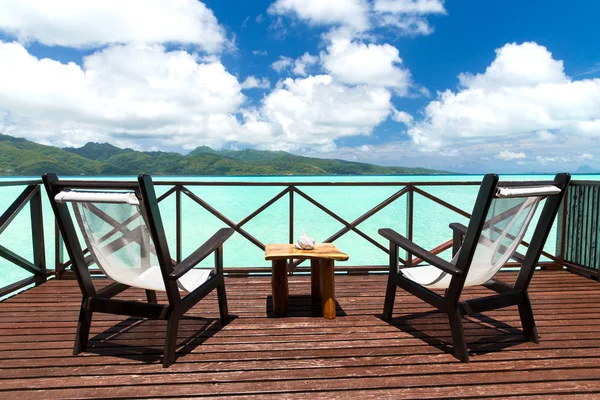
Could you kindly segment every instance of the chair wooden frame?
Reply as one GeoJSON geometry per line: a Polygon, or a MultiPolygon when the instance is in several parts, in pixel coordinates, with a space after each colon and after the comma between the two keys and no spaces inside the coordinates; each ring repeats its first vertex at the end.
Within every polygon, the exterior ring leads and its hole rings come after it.
{"type": "MultiPolygon", "coordinates": [[[[379,233],[389,241],[389,274],[383,312],[383,320],[391,322],[397,286],[400,287],[430,304],[448,315],[451,330],[455,356],[462,362],[469,362],[469,357],[462,322],[462,316],[474,314],[515,305],[518,306],[524,334],[527,341],[539,343],[539,339],[528,293],[528,289],[543,248],[570,180],[570,174],[563,173],[556,176],[551,184],[561,189],[560,193],[547,197],[525,256],[515,253],[512,258],[522,263],[516,282],[512,285],[493,279],[482,285],[497,293],[486,297],[461,302],[460,298],[464,285],[487,214],[498,187],[498,177],[495,173],[484,176],[468,227],[461,224],[450,224],[453,234],[453,254],[462,249],[454,265],[429,252],[391,229],[380,229],[379,233]],[[449,286],[443,296],[405,277],[398,271],[399,247],[452,276],[449,286]]],[[[509,187],[546,185],[550,182],[511,182],[509,187]]]]}
{"type": "Polygon", "coordinates": [[[46,190],[69,256],[73,264],[73,269],[83,297],[81,305],[73,354],[78,354],[86,350],[93,313],[97,312],[164,320],[168,322],[164,350],[163,367],[167,367],[174,362],[179,322],[185,313],[213,290],[217,290],[221,325],[227,324],[229,318],[223,272],[223,243],[234,233],[233,229],[225,228],[219,230],[196,250],[178,264],[171,258],[155,192],[151,177],[147,175],[140,175],[137,182],[75,181],[60,181],[56,175],[48,173],[42,177],[46,190]],[[120,190],[134,191],[140,200],[140,210],[148,225],[149,232],[155,246],[155,250],[166,291],[168,304],[158,304],[155,290],[146,290],[147,302],[121,300],[112,298],[130,287],[117,281],[96,291],[88,266],[89,263],[80,244],[67,204],[55,202],[54,198],[60,192],[67,189],[120,190]],[[182,297],[177,284],[177,280],[214,252],[215,264],[210,278],[196,289],[182,297]]]}

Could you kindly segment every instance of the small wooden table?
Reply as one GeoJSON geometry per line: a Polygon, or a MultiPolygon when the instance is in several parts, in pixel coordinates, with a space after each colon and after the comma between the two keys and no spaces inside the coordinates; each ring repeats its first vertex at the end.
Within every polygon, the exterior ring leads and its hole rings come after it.
{"type": "Polygon", "coordinates": [[[311,292],[312,302],[318,302],[320,298],[323,318],[334,319],[336,315],[335,306],[334,277],[334,260],[341,261],[347,261],[350,256],[341,252],[331,243],[318,243],[313,250],[297,250],[293,244],[267,244],[265,250],[265,260],[272,260],[272,291],[273,311],[276,316],[285,316],[288,308],[288,293],[287,260],[292,259],[303,260],[308,258],[311,262],[311,292]]]}

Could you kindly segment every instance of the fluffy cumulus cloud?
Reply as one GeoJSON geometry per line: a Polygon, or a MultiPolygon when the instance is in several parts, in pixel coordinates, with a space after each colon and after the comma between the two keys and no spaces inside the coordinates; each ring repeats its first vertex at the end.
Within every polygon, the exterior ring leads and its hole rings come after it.
{"type": "Polygon", "coordinates": [[[266,89],[270,88],[270,81],[266,78],[257,78],[254,76],[248,76],[242,83],[241,85],[242,89],[252,89],[256,88],[261,89],[266,89]]]}
{"type": "Polygon", "coordinates": [[[433,29],[426,18],[429,14],[445,14],[444,0],[375,0],[373,7],[377,19],[380,24],[395,27],[400,33],[408,35],[427,35],[432,33],[433,29]]]}
{"type": "Polygon", "coordinates": [[[562,61],[554,59],[551,53],[545,47],[532,42],[520,44],[507,44],[496,51],[496,58],[484,72],[479,74],[460,74],[458,91],[447,90],[438,94],[437,98],[426,107],[424,120],[413,124],[408,133],[421,148],[442,148],[486,141],[506,142],[531,138],[544,139],[554,142],[562,140],[566,137],[583,136],[597,138],[600,134],[600,79],[573,80],[565,74],[562,61]]]}
{"type": "Polygon", "coordinates": [[[443,0],[375,0],[374,5],[376,11],[397,14],[410,14],[423,15],[433,13],[445,13],[443,2],[443,0]]]}
{"type": "Polygon", "coordinates": [[[394,121],[402,123],[406,125],[410,125],[413,121],[414,120],[413,116],[408,113],[403,111],[399,111],[395,109],[392,112],[392,118],[394,121]]]}
{"type": "Polygon", "coordinates": [[[501,150],[495,157],[495,158],[506,161],[510,161],[523,159],[527,158],[526,154],[523,152],[514,152],[507,150],[501,150]]]}
{"type": "Polygon", "coordinates": [[[170,142],[219,144],[229,138],[236,139],[237,121],[231,114],[237,111],[244,100],[238,80],[216,59],[204,59],[183,51],[167,51],[162,45],[114,45],[85,57],[82,66],[72,63],[65,64],[49,59],[39,59],[31,55],[21,44],[0,42],[0,60],[11,60],[0,64],[0,109],[10,110],[1,121],[6,133],[58,144],[81,144],[89,140],[113,140],[141,137],[169,138],[170,142]]]}
{"type": "Polygon", "coordinates": [[[320,26],[329,29],[321,36],[323,49],[318,55],[306,53],[296,59],[283,54],[270,66],[279,73],[301,78],[284,78],[255,111],[244,113],[245,128],[251,126],[263,135],[265,131],[278,132],[284,137],[273,142],[288,149],[303,147],[310,143],[320,146],[319,150],[335,148],[335,140],[343,136],[371,133],[375,127],[390,117],[392,121],[399,123],[398,130],[414,125],[413,117],[404,111],[396,110],[391,102],[392,97],[427,92],[413,84],[410,71],[403,66],[403,61],[397,48],[391,44],[379,42],[375,32],[382,27],[394,27],[402,34],[420,34],[429,33],[433,30],[426,21],[427,16],[434,14],[445,14],[443,0],[276,0],[269,8],[269,14],[279,17],[290,17],[314,26],[320,26]]]}
{"type": "Polygon", "coordinates": [[[327,74],[294,79],[288,78],[284,80],[264,99],[260,109],[245,113],[245,128],[253,133],[253,139],[260,143],[261,147],[294,150],[305,148],[315,148],[321,151],[329,151],[335,148],[335,140],[345,136],[370,134],[375,127],[389,116],[391,108],[391,93],[383,88],[363,86],[350,87],[336,83],[327,74]]]}
{"type": "MultiPolygon", "coordinates": [[[[321,51],[317,54],[282,55],[271,67],[283,75],[273,87],[268,79],[250,75],[240,81],[226,69],[220,59],[222,50],[234,48],[212,11],[198,0],[149,0],[29,1],[6,0],[0,3],[0,32],[14,40],[0,43],[0,132],[61,146],[83,144],[88,141],[107,141],[122,146],[179,150],[205,144],[218,147],[230,143],[243,143],[262,148],[315,151],[333,151],[339,138],[356,135],[370,135],[377,126],[389,118],[401,129],[426,129],[427,122],[416,123],[411,115],[394,107],[392,97],[407,95],[414,86],[396,47],[378,40],[374,32],[383,25],[398,27],[401,32],[426,33],[430,28],[425,19],[428,15],[445,13],[442,0],[275,0],[268,9],[269,14],[277,18],[290,17],[327,30],[321,37],[321,51]],[[31,43],[85,49],[86,56],[77,64],[37,57],[28,50],[31,43]],[[265,90],[263,97],[249,100],[242,92],[253,95],[252,88],[265,90]],[[411,21],[419,21],[428,29],[416,29],[411,21]],[[414,28],[400,28],[401,23],[414,28]]],[[[599,120],[579,121],[578,130],[592,136],[599,120]]],[[[478,76],[461,76],[464,85],[480,85],[478,76]]],[[[253,55],[267,55],[262,50],[254,50],[253,55]]]]}
{"type": "Polygon", "coordinates": [[[359,31],[363,31],[369,29],[369,4],[364,0],[276,0],[268,9],[269,13],[273,15],[288,16],[294,16],[313,25],[334,25],[347,26],[359,31]]]}
{"type": "Polygon", "coordinates": [[[272,63],[271,67],[276,71],[280,73],[290,70],[293,74],[301,76],[306,76],[308,70],[319,62],[319,58],[306,52],[304,54],[295,60],[289,57],[284,56],[280,56],[278,60],[272,63]]]}
{"type": "Polygon", "coordinates": [[[57,45],[69,47],[84,47],[88,48],[110,44],[127,43],[178,43],[194,45],[208,52],[220,51],[227,42],[224,30],[219,24],[213,13],[201,2],[194,0],[165,1],[161,0],[52,0],[3,0],[0,5],[0,30],[15,36],[23,43],[34,41],[47,45],[57,45]]]}
{"type": "Polygon", "coordinates": [[[273,15],[294,17],[313,25],[327,26],[332,25],[349,28],[358,33],[367,31],[374,27],[386,26],[395,28],[400,34],[411,35],[428,34],[432,33],[433,29],[427,20],[427,16],[446,13],[444,6],[444,0],[376,0],[372,1],[362,0],[277,0],[269,7],[269,12],[273,15]]]}
{"type": "Polygon", "coordinates": [[[320,53],[324,69],[340,82],[350,84],[365,84],[375,86],[395,88],[400,94],[406,94],[410,83],[410,72],[401,66],[402,60],[396,47],[386,44],[381,45],[372,43],[367,44],[357,40],[353,40],[343,33],[335,32],[329,35],[330,41],[325,52],[320,53]]]}

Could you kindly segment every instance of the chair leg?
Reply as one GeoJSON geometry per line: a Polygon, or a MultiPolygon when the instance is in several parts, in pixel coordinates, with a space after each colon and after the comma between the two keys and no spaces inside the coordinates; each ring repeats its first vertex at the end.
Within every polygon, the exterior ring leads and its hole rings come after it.
{"type": "Polygon", "coordinates": [[[145,290],[148,303],[155,304],[157,303],[157,299],[156,292],[153,290],[145,290]]]}
{"type": "Polygon", "coordinates": [[[86,351],[87,347],[93,312],[88,309],[87,304],[87,298],[83,298],[80,310],[77,329],[73,351],[73,354],[76,355],[84,351],[86,351]]]}
{"type": "Polygon", "coordinates": [[[383,320],[387,322],[391,322],[396,293],[397,285],[392,280],[391,272],[388,279],[383,312],[383,320]]]}
{"type": "Polygon", "coordinates": [[[172,313],[168,320],[167,325],[167,330],[164,350],[163,361],[163,367],[165,368],[171,365],[175,360],[175,353],[177,341],[178,331],[178,327],[180,316],[174,313],[172,313]]]}
{"type": "Polygon", "coordinates": [[[455,357],[462,362],[469,362],[469,357],[465,339],[464,330],[462,320],[462,315],[458,309],[448,312],[448,317],[449,319],[453,342],[455,357]]]}
{"type": "Polygon", "coordinates": [[[217,286],[218,301],[220,316],[220,322],[222,326],[226,325],[229,321],[228,305],[227,302],[225,285],[223,281],[217,286]]]}
{"type": "Polygon", "coordinates": [[[521,320],[524,334],[526,340],[535,343],[539,343],[539,339],[531,305],[528,294],[525,292],[525,301],[518,305],[521,320]]]}

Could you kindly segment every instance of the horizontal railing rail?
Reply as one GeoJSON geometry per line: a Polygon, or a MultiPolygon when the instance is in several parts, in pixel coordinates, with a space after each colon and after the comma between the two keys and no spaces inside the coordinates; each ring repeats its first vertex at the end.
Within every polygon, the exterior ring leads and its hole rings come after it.
{"type": "MultiPolygon", "coordinates": [[[[470,218],[470,213],[418,187],[463,186],[476,186],[481,183],[476,181],[452,182],[250,182],[208,182],[156,181],[155,186],[170,187],[158,200],[161,202],[175,194],[175,261],[180,262],[182,258],[182,195],[214,216],[260,250],[264,250],[266,244],[243,227],[283,197],[288,196],[288,239],[290,244],[295,241],[294,220],[294,200],[297,195],[344,226],[322,241],[324,242],[334,242],[351,231],[384,253],[388,254],[390,250],[358,227],[380,211],[406,195],[406,237],[412,240],[414,236],[414,201],[415,193],[463,217],[470,218]],[[396,187],[400,189],[352,221],[347,220],[301,189],[307,187],[396,187]],[[192,192],[189,187],[202,187],[212,187],[216,186],[233,187],[282,187],[280,191],[259,207],[237,222],[226,215],[224,211],[192,192]]],[[[388,270],[386,265],[360,265],[348,266],[338,265],[335,270],[359,273],[388,270]]],[[[269,273],[270,267],[225,267],[224,272],[232,274],[269,273]]],[[[309,267],[302,267],[303,260],[289,260],[289,270],[291,274],[297,271],[304,272],[308,271],[309,267]]],[[[452,238],[431,249],[435,255],[452,248],[452,238]]],[[[547,268],[556,266],[557,257],[544,251],[543,255],[551,260],[541,264],[547,268]]],[[[65,269],[70,266],[70,261],[64,262],[60,259],[57,268],[57,277],[63,277],[65,269]]],[[[407,259],[399,258],[401,262],[410,265],[416,265],[422,261],[414,258],[409,254],[407,259]]],[[[128,187],[128,183],[114,182],[115,187],[128,187]]],[[[70,181],[62,181],[61,184],[66,187],[70,186],[70,181]]],[[[62,248],[60,237],[57,246],[62,248]]],[[[522,241],[523,246],[528,246],[528,242],[522,241]]],[[[513,263],[507,266],[518,265],[513,263]]]]}
{"type": "MultiPolygon", "coordinates": [[[[351,232],[383,253],[389,253],[389,249],[364,230],[361,226],[382,210],[402,199],[406,201],[405,229],[404,236],[413,241],[415,234],[415,197],[420,196],[461,217],[470,218],[470,213],[447,200],[424,190],[429,187],[467,187],[480,185],[479,181],[441,182],[285,182],[201,181],[155,181],[156,186],[166,189],[159,199],[159,203],[174,196],[175,202],[174,217],[175,221],[174,256],[177,263],[183,259],[183,234],[182,223],[184,211],[182,204],[184,198],[212,215],[258,249],[264,250],[266,244],[247,228],[248,224],[280,200],[287,198],[287,240],[292,244],[295,240],[296,203],[298,198],[318,209],[333,220],[342,225],[341,229],[331,232],[323,242],[335,242],[351,232]],[[349,219],[342,216],[338,211],[327,206],[316,195],[307,193],[307,189],[318,187],[342,188],[347,187],[385,187],[398,189],[357,217],[349,219]],[[242,218],[234,219],[226,210],[195,193],[192,189],[200,187],[238,187],[242,188],[279,187],[274,195],[242,218]]],[[[54,274],[57,279],[72,278],[71,261],[66,260],[61,236],[54,220],[50,221],[54,227],[54,270],[47,271],[46,267],[41,192],[41,181],[22,181],[0,182],[0,186],[27,186],[0,218],[0,233],[28,203],[31,208],[33,261],[29,261],[0,245],[0,255],[15,265],[32,273],[32,277],[8,285],[0,289],[0,297],[17,291],[28,285],[41,283],[54,274]]],[[[544,251],[543,255],[550,260],[539,264],[545,267],[561,267],[563,262],[573,268],[586,268],[581,264],[571,260],[573,244],[564,233],[565,229],[559,230],[556,249],[561,254],[555,255],[544,251]]],[[[335,269],[352,273],[362,273],[387,270],[387,265],[357,265],[347,266],[339,265],[335,269]]],[[[233,275],[257,273],[270,273],[270,267],[233,267],[224,267],[225,272],[233,275]]],[[[447,229],[449,239],[432,247],[431,251],[436,255],[452,248],[451,230],[447,229]]],[[[309,267],[303,266],[301,261],[289,260],[289,273],[309,271],[309,267]]],[[[113,181],[105,185],[115,188],[131,188],[132,181],[113,181]]],[[[408,254],[406,259],[399,260],[409,265],[416,265],[423,261],[408,254]]],[[[560,219],[560,227],[571,220],[566,218],[568,206],[560,219]]],[[[587,185],[589,182],[572,182],[576,186],[587,185]]],[[[59,183],[65,186],[71,185],[67,179],[59,183]]],[[[600,182],[593,182],[589,184],[600,187],[600,182]]],[[[93,186],[96,182],[89,180],[89,187],[93,186]]],[[[523,246],[528,246],[528,242],[522,241],[523,246]]]]}

